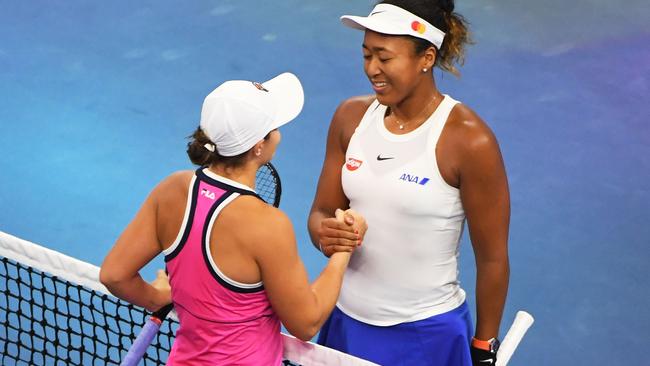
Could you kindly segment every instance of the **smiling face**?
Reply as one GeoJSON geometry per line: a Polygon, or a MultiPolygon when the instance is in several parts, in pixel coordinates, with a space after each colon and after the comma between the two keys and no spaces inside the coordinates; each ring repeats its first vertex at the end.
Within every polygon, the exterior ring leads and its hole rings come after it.
{"type": "Polygon", "coordinates": [[[435,52],[432,47],[421,54],[416,54],[414,42],[405,36],[396,36],[386,35],[366,30],[363,45],[364,70],[371,83],[379,102],[385,105],[397,105],[410,96],[420,87],[423,82],[431,82],[430,74],[424,75],[423,68],[430,70],[435,59],[435,52]]]}

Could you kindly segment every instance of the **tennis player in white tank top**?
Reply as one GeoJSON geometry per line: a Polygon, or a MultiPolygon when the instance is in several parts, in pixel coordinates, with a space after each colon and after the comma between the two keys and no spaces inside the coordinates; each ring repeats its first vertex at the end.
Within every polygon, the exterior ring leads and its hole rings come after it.
{"type": "Polygon", "coordinates": [[[364,70],[375,92],[374,96],[349,98],[339,106],[330,125],[326,155],[309,220],[309,230],[316,247],[327,256],[359,243],[348,240],[335,229],[333,215],[335,208],[347,208],[359,225],[366,219],[367,233],[361,227],[362,243],[353,254],[336,308],[320,333],[319,343],[384,365],[438,365],[461,366],[495,364],[498,332],[508,286],[509,270],[507,247],[509,216],[509,196],[506,174],[497,141],[487,125],[471,109],[438,91],[432,72],[434,65],[456,74],[455,63],[462,58],[462,46],[467,40],[467,28],[463,18],[453,12],[453,0],[392,0],[379,3],[367,17],[343,16],[343,24],[366,31],[363,46],[364,70]],[[459,243],[465,221],[468,227],[477,263],[476,299],[477,321],[475,329],[458,278],[459,243]]]}
{"type": "Polygon", "coordinates": [[[404,135],[394,135],[383,126],[386,107],[376,101],[371,104],[351,139],[346,154],[346,163],[342,168],[342,186],[351,208],[364,215],[371,230],[366,233],[365,240],[369,245],[359,247],[346,272],[342,291],[337,305],[346,315],[369,324],[383,326],[420,320],[455,309],[465,301],[465,294],[459,285],[457,273],[458,246],[465,217],[458,189],[447,184],[439,174],[434,149],[451,109],[458,103],[446,95],[434,113],[418,128],[404,135]],[[396,246],[407,247],[409,250],[395,250],[396,246]]]}

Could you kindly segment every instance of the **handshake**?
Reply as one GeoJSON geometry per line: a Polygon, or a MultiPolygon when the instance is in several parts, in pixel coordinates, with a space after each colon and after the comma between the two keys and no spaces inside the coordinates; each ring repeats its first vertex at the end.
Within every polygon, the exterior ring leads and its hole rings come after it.
{"type": "Polygon", "coordinates": [[[334,217],[322,219],[318,234],[318,247],[322,253],[329,257],[336,252],[353,252],[358,246],[362,245],[364,237],[368,227],[365,218],[352,209],[344,210],[336,209],[334,217]]]}

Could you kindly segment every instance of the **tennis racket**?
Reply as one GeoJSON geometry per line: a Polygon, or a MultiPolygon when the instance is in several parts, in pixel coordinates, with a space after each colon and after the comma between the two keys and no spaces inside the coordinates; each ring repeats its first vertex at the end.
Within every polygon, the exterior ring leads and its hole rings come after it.
{"type": "Polygon", "coordinates": [[[514,321],[503,340],[497,352],[497,357],[496,366],[506,366],[517,347],[527,331],[534,322],[534,318],[528,313],[524,311],[518,311],[514,321]]]}
{"type": "Polygon", "coordinates": [[[266,202],[278,208],[279,206],[282,191],[281,182],[278,173],[274,166],[269,162],[260,167],[256,174],[256,191],[261,198],[266,202]]]}
{"type": "MultiPolygon", "coordinates": [[[[140,362],[149,346],[158,332],[163,322],[173,307],[173,304],[168,304],[154,313],[147,321],[129,349],[128,353],[121,362],[120,366],[137,366],[140,362]]],[[[256,192],[259,197],[266,202],[276,207],[279,207],[281,192],[281,185],[280,178],[277,171],[273,165],[269,162],[259,168],[256,174],[256,192]]]]}

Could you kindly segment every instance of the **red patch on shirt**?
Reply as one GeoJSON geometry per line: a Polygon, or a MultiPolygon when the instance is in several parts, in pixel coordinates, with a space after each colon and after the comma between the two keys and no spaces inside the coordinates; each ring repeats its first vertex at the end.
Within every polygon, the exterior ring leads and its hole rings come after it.
{"type": "Polygon", "coordinates": [[[346,163],[346,168],[350,171],[354,171],[358,169],[362,164],[362,162],[363,161],[352,158],[348,158],[347,162],[346,163]]]}

